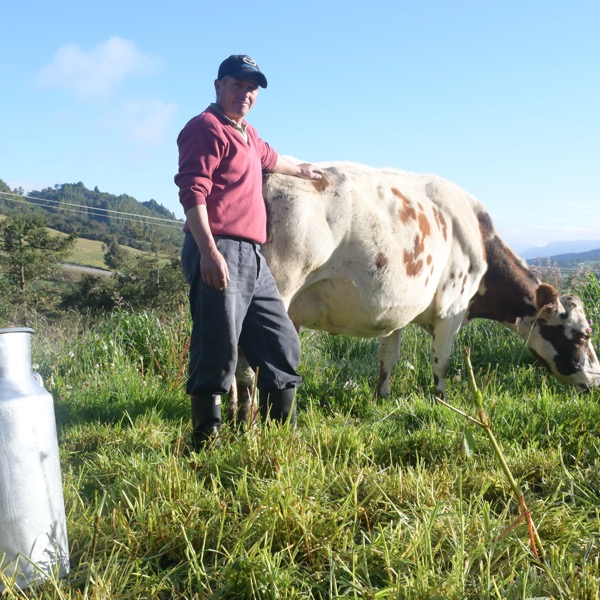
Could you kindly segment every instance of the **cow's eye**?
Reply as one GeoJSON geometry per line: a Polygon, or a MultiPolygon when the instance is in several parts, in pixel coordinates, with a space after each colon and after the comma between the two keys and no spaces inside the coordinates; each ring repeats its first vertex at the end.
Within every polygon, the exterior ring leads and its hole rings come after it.
{"type": "Polygon", "coordinates": [[[574,336],[574,340],[580,343],[584,343],[590,340],[590,334],[585,332],[575,332],[573,338],[574,336]]]}

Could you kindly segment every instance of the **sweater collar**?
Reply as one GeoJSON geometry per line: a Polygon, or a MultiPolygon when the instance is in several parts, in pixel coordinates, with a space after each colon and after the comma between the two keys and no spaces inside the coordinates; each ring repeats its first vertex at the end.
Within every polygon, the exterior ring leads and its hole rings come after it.
{"type": "Polygon", "coordinates": [[[231,119],[220,109],[216,103],[210,103],[210,109],[234,127],[242,136],[247,143],[248,141],[247,126],[246,122],[242,120],[240,124],[239,124],[231,119]]]}

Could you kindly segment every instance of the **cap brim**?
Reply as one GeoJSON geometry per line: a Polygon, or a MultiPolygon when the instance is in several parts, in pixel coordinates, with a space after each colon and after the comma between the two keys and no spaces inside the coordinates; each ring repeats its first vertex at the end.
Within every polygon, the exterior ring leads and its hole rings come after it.
{"type": "Polygon", "coordinates": [[[251,76],[256,78],[261,88],[267,88],[267,80],[264,74],[251,69],[243,69],[230,73],[229,75],[237,79],[251,76]]]}

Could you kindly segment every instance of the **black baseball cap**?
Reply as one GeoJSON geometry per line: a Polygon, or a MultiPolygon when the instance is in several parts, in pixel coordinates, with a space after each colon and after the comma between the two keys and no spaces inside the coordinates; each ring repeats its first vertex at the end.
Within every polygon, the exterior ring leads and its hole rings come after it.
{"type": "Polygon", "coordinates": [[[249,75],[256,75],[259,85],[265,89],[267,86],[267,80],[265,76],[260,70],[256,62],[250,57],[246,55],[231,55],[221,63],[218,72],[218,78],[219,80],[228,75],[238,79],[240,79],[249,75]]]}

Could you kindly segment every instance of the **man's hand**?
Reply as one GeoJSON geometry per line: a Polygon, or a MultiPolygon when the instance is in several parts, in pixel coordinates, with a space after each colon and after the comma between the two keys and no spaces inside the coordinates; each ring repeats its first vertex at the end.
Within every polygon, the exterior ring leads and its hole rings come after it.
{"type": "Polygon", "coordinates": [[[309,180],[319,180],[323,178],[324,174],[323,170],[309,163],[297,163],[285,157],[280,155],[274,168],[273,171],[281,174],[290,175],[309,180]]]}
{"type": "Polygon", "coordinates": [[[215,248],[213,252],[203,253],[200,259],[200,268],[202,279],[206,284],[215,289],[222,290],[226,288],[230,278],[227,264],[220,252],[215,248]]]}
{"type": "Polygon", "coordinates": [[[297,165],[300,172],[297,176],[304,179],[315,180],[319,180],[323,178],[323,170],[309,163],[301,163],[303,164],[297,165]]]}
{"type": "Polygon", "coordinates": [[[186,211],[186,219],[199,250],[200,254],[200,269],[202,280],[211,287],[218,290],[224,290],[229,281],[229,275],[227,263],[222,255],[218,250],[210,229],[206,205],[198,205],[191,208],[186,211]]]}

